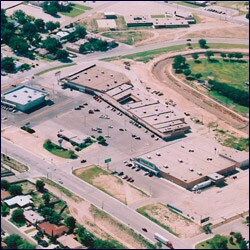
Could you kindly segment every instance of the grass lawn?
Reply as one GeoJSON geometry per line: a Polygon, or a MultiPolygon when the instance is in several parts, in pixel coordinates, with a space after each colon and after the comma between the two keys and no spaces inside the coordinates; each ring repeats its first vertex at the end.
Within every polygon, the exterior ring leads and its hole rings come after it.
{"type": "Polygon", "coordinates": [[[208,94],[210,96],[219,102],[233,110],[238,113],[246,117],[248,117],[249,111],[249,107],[247,107],[240,105],[236,103],[230,99],[222,95],[215,91],[209,91],[208,94]]]}
{"type": "Polygon", "coordinates": [[[151,15],[151,18],[165,18],[166,17],[163,13],[162,15],[160,14],[158,15],[151,15]]]}
{"type": "Polygon", "coordinates": [[[247,138],[242,138],[238,139],[235,137],[230,135],[226,135],[228,136],[223,143],[224,146],[228,146],[229,147],[234,148],[241,151],[249,151],[249,139],[247,138]]]}
{"type": "Polygon", "coordinates": [[[59,12],[59,13],[64,15],[67,16],[71,17],[75,17],[79,15],[84,13],[87,10],[93,9],[91,8],[90,7],[77,4],[71,4],[72,10],[69,12],[59,12]]]}
{"type": "Polygon", "coordinates": [[[216,5],[232,9],[238,10],[240,15],[245,15],[247,13],[246,6],[244,1],[221,1],[216,4],[216,5]]]}
{"type": "MultiPolygon", "coordinates": [[[[158,56],[165,53],[169,52],[186,50],[187,45],[174,45],[176,46],[165,47],[157,49],[141,52],[122,56],[105,58],[104,58],[100,60],[106,61],[110,61],[122,59],[131,59],[136,61],[140,61],[146,63],[158,56]]],[[[247,48],[248,50],[249,46],[248,45],[236,44],[226,44],[214,43],[210,43],[208,44],[209,48],[225,48],[223,49],[232,48],[247,48]]],[[[193,49],[198,49],[200,48],[198,44],[196,43],[191,45],[193,49]]]]}
{"type": "Polygon", "coordinates": [[[96,166],[94,166],[84,171],[80,174],[77,174],[77,170],[74,170],[73,173],[75,175],[81,179],[93,185],[93,179],[94,179],[99,176],[102,175],[109,175],[109,173],[101,168],[102,167],[96,166]]]}
{"type": "Polygon", "coordinates": [[[27,234],[32,232],[36,230],[36,228],[33,228],[29,229],[25,231],[23,231],[27,234]]]}
{"type": "Polygon", "coordinates": [[[151,35],[151,34],[147,32],[141,31],[136,32],[134,31],[127,31],[123,32],[106,32],[102,34],[104,36],[115,39],[116,41],[130,45],[132,45],[136,43],[137,42],[142,41],[152,36],[151,35]]]}
{"type": "Polygon", "coordinates": [[[80,151],[90,146],[96,142],[96,140],[91,139],[91,142],[86,143],[82,146],[80,147],[76,147],[76,151],[80,151]]]}
{"type": "MultiPolygon", "coordinates": [[[[210,240],[212,239],[209,239],[207,240],[197,244],[195,247],[195,249],[212,249],[210,244],[210,240]]],[[[227,247],[227,249],[240,249],[239,245],[236,242],[234,245],[229,242],[229,240],[230,236],[226,236],[228,240],[227,247]]]]}
{"type": "Polygon", "coordinates": [[[194,74],[198,73],[202,73],[201,81],[202,80],[206,80],[210,79],[207,77],[214,77],[214,80],[232,85],[237,88],[243,90],[245,90],[247,86],[246,86],[245,82],[248,81],[248,75],[249,63],[241,63],[234,61],[232,62],[228,61],[224,61],[221,59],[217,59],[217,57],[215,62],[211,62],[206,59],[199,59],[200,63],[197,63],[193,60],[189,60],[188,63],[190,65],[190,69],[194,74]]]}
{"type": "Polygon", "coordinates": [[[42,177],[41,180],[42,180],[47,184],[56,188],[62,192],[62,193],[70,198],[71,198],[77,202],[79,202],[83,200],[83,199],[74,194],[67,189],[56,183],[46,178],[42,177]]]}
{"type": "Polygon", "coordinates": [[[200,8],[203,7],[195,4],[189,3],[185,1],[186,2],[182,1],[170,1],[172,2],[176,4],[177,4],[189,7],[198,8],[200,8]]]}
{"type": "Polygon", "coordinates": [[[10,222],[17,226],[17,227],[21,227],[25,225],[26,223],[27,222],[18,223],[11,219],[10,218],[10,222]]]}
{"type": "Polygon", "coordinates": [[[59,66],[47,69],[37,73],[34,75],[38,76],[42,75],[51,71],[67,67],[69,67],[77,64],[75,63],[70,63],[68,64],[59,66]]]}
{"type": "Polygon", "coordinates": [[[28,181],[23,181],[25,182],[18,183],[15,185],[21,186],[23,191],[23,194],[27,194],[31,192],[32,191],[36,191],[36,188],[34,184],[28,181]]]}
{"type": "Polygon", "coordinates": [[[55,144],[51,142],[50,146],[47,141],[43,144],[43,146],[44,148],[51,153],[55,155],[63,158],[72,159],[76,159],[77,157],[73,151],[62,148],[55,144]]]}
{"type": "Polygon", "coordinates": [[[135,210],[138,212],[144,216],[152,221],[165,229],[170,232],[170,233],[175,235],[177,236],[179,235],[174,232],[167,226],[156,219],[152,217],[145,211],[147,208],[147,206],[145,206],[137,209],[135,210]]]}

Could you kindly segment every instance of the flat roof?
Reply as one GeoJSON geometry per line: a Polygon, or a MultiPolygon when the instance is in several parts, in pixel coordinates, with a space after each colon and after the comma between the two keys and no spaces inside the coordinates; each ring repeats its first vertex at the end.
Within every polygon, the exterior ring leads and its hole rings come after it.
{"type": "Polygon", "coordinates": [[[29,103],[37,100],[48,95],[48,93],[41,91],[37,89],[26,86],[22,86],[15,88],[10,91],[4,93],[2,97],[2,100],[20,104],[23,105],[25,105],[29,103]]]}
{"type": "Polygon", "coordinates": [[[125,75],[121,73],[105,68],[98,66],[98,67],[94,65],[91,68],[85,69],[77,73],[62,79],[63,80],[65,79],[84,87],[88,87],[99,90],[100,91],[107,91],[115,87],[123,84],[124,83],[130,82],[129,78],[125,75]]]}
{"type": "Polygon", "coordinates": [[[179,179],[188,183],[197,179],[201,178],[201,176],[208,176],[233,165],[235,163],[222,157],[215,153],[214,149],[207,145],[211,142],[205,138],[202,138],[202,142],[198,143],[198,139],[192,142],[189,137],[172,143],[167,146],[161,148],[139,156],[140,157],[149,161],[157,166],[160,170],[169,174],[179,179]]]}

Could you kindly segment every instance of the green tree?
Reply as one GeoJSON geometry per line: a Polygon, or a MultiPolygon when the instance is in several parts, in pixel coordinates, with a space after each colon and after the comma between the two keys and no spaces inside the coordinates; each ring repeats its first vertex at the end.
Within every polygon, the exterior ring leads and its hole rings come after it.
{"type": "Polygon", "coordinates": [[[191,74],[191,70],[189,69],[187,69],[183,71],[184,75],[187,77],[191,74]]]}
{"type": "Polygon", "coordinates": [[[37,19],[34,21],[34,25],[36,26],[37,31],[42,32],[45,30],[45,23],[43,19],[37,19]]]}
{"type": "Polygon", "coordinates": [[[44,201],[45,206],[48,206],[50,202],[50,197],[49,193],[44,193],[42,197],[42,198],[44,201]]]}
{"type": "Polygon", "coordinates": [[[23,239],[22,238],[22,242],[18,247],[18,249],[36,249],[36,245],[31,244],[27,241],[23,239]]]}
{"type": "Polygon", "coordinates": [[[205,39],[201,39],[198,41],[199,43],[200,48],[207,48],[207,43],[205,39]]]}
{"type": "Polygon", "coordinates": [[[195,61],[197,61],[199,57],[198,53],[193,53],[192,56],[195,61]]]}
{"type": "Polygon", "coordinates": [[[56,213],[56,212],[52,212],[54,213],[49,217],[48,216],[48,221],[53,224],[58,225],[59,225],[61,220],[62,220],[62,216],[56,213]]]}
{"type": "Polygon", "coordinates": [[[52,31],[60,27],[60,23],[59,22],[55,22],[55,23],[51,21],[47,22],[46,22],[45,26],[48,31],[52,31]]]}
{"type": "Polygon", "coordinates": [[[25,223],[25,218],[23,212],[24,211],[20,208],[18,208],[12,212],[11,218],[14,222],[19,223],[25,223]]]}
{"type": "Polygon", "coordinates": [[[22,187],[19,185],[12,184],[11,186],[10,184],[9,190],[8,190],[12,196],[15,196],[23,194],[22,193],[22,187]]]}
{"type": "Polygon", "coordinates": [[[85,38],[86,34],[87,34],[86,29],[85,27],[81,26],[76,26],[76,29],[74,33],[75,35],[76,36],[80,38],[85,38]]]}
{"type": "Polygon", "coordinates": [[[235,57],[235,53],[228,53],[228,57],[230,60],[231,62],[231,59],[235,57]]]}
{"type": "Polygon", "coordinates": [[[20,10],[16,10],[13,14],[12,17],[17,20],[20,24],[23,24],[27,22],[26,17],[26,15],[24,11],[20,10]]]}
{"type": "Polygon", "coordinates": [[[237,243],[240,243],[241,242],[243,238],[241,233],[239,232],[235,232],[233,235],[236,240],[237,243]]]}
{"type": "Polygon", "coordinates": [[[14,59],[11,57],[6,57],[2,59],[1,64],[1,69],[2,69],[7,72],[14,72],[15,70],[15,66],[14,59]]]}
{"type": "Polygon", "coordinates": [[[65,225],[70,229],[68,230],[72,233],[76,225],[76,219],[74,217],[70,216],[71,217],[67,217],[64,222],[65,222],[65,225]]]}
{"type": "Polygon", "coordinates": [[[198,79],[199,79],[203,76],[202,75],[201,73],[197,73],[196,75],[195,73],[195,78],[198,79]]]}
{"type": "Polygon", "coordinates": [[[37,180],[36,183],[36,187],[37,191],[42,192],[44,192],[45,188],[45,184],[44,181],[40,180],[37,180]]]}
{"type": "Polygon", "coordinates": [[[97,249],[98,248],[103,248],[101,247],[97,247],[95,244],[97,240],[95,241],[94,242],[94,237],[91,233],[87,233],[86,231],[86,233],[82,235],[80,239],[82,244],[88,247],[89,248],[93,248],[97,249]]]}
{"type": "Polygon", "coordinates": [[[56,1],[50,1],[48,2],[43,2],[42,7],[44,12],[49,14],[53,16],[55,16],[60,9],[60,6],[58,2],[56,1]]]}
{"type": "Polygon", "coordinates": [[[248,249],[247,244],[248,243],[244,240],[241,240],[239,244],[240,249],[248,249]]]}
{"type": "Polygon", "coordinates": [[[5,14],[5,10],[3,9],[1,9],[1,25],[4,26],[7,22],[7,16],[5,14]]]}
{"type": "Polygon", "coordinates": [[[25,23],[22,28],[21,30],[21,34],[25,37],[30,41],[32,40],[35,35],[36,33],[37,35],[37,29],[35,24],[31,23],[25,23]]]}
{"type": "Polygon", "coordinates": [[[249,19],[249,12],[248,12],[245,17],[248,19],[249,19]]]}
{"type": "Polygon", "coordinates": [[[10,186],[10,183],[6,180],[2,179],[4,180],[1,180],[1,189],[8,190],[10,186]]]}
{"type": "Polygon", "coordinates": [[[2,43],[9,44],[9,42],[13,36],[14,36],[15,32],[14,24],[12,23],[7,23],[4,28],[2,26],[1,29],[1,33],[2,43]]]}
{"type": "Polygon", "coordinates": [[[19,53],[24,55],[27,54],[29,47],[29,45],[25,39],[20,37],[13,36],[10,40],[9,45],[10,46],[12,50],[17,51],[19,53]]]}
{"type": "Polygon", "coordinates": [[[176,55],[178,56],[175,56],[174,61],[173,63],[181,66],[178,67],[183,68],[186,64],[186,58],[180,55],[176,55]]]}
{"type": "Polygon", "coordinates": [[[222,52],[221,51],[220,55],[223,59],[224,61],[227,56],[226,53],[222,52]]]}
{"type": "Polygon", "coordinates": [[[51,53],[56,53],[57,50],[61,48],[62,48],[62,46],[60,42],[56,39],[55,38],[47,37],[46,40],[43,41],[43,45],[46,49],[47,50],[51,53]]]}
{"type": "Polygon", "coordinates": [[[22,239],[19,235],[13,234],[8,236],[7,236],[5,240],[5,242],[7,246],[8,249],[18,249],[18,246],[22,243],[22,239]]]}
{"type": "Polygon", "coordinates": [[[238,60],[242,58],[243,58],[243,54],[239,52],[236,52],[235,54],[235,58],[239,59],[238,60]]]}
{"type": "Polygon", "coordinates": [[[210,240],[211,248],[214,249],[226,249],[227,247],[227,243],[228,241],[226,237],[224,236],[222,236],[217,234],[210,240]]]}
{"type": "Polygon", "coordinates": [[[205,54],[205,55],[208,59],[210,61],[211,60],[211,56],[214,56],[214,53],[211,51],[207,51],[205,54]]]}
{"type": "Polygon", "coordinates": [[[62,60],[64,60],[68,58],[69,54],[69,52],[68,51],[59,49],[56,53],[56,55],[57,59],[62,60]]]}
{"type": "Polygon", "coordinates": [[[5,217],[9,214],[10,210],[6,204],[4,202],[1,207],[1,214],[4,218],[5,217]]]}

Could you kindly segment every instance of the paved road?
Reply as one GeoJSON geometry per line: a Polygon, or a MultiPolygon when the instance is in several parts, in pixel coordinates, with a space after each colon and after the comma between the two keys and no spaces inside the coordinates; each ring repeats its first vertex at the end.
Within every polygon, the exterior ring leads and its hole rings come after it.
{"type": "MultiPolygon", "coordinates": [[[[162,42],[158,43],[150,44],[138,47],[127,46],[122,44],[114,49],[107,52],[97,52],[90,54],[84,55],[78,54],[77,58],[73,59],[73,63],[74,62],[78,64],[83,62],[90,61],[98,60],[104,58],[118,56],[124,56],[124,55],[136,53],[170,46],[186,44],[186,39],[181,39],[179,40],[162,42]]],[[[35,74],[44,70],[58,66],[62,65],[64,64],[58,61],[47,63],[47,65],[35,68],[30,71],[23,72],[22,74],[18,74],[12,78],[2,77],[2,86],[5,86],[21,78],[23,79],[27,77],[31,77],[35,74]]],[[[208,45],[211,43],[216,43],[239,44],[243,44],[248,45],[249,41],[248,39],[221,38],[206,38],[208,45]]],[[[200,38],[193,38],[191,43],[198,43],[200,38]]]]}
{"type": "Polygon", "coordinates": [[[9,233],[10,234],[17,234],[21,236],[21,237],[29,242],[34,245],[37,245],[36,250],[37,249],[44,249],[40,246],[36,244],[38,243],[36,241],[20,230],[6,219],[2,217],[1,218],[1,226],[4,231],[9,233]]]}
{"type": "MultiPolygon", "coordinates": [[[[191,247],[184,241],[179,239],[157,225],[136,212],[127,206],[108,195],[88,184],[80,180],[74,176],[68,173],[68,169],[64,172],[62,168],[58,169],[52,173],[52,179],[58,180],[60,177],[64,184],[64,187],[75,193],[79,196],[93,204],[99,208],[110,214],[125,224],[131,227],[146,238],[154,242],[155,242],[153,234],[157,232],[163,235],[173,242],[174,247],[180,249],[185,249],[191,247]],[[148,232],[144,232],[141,230],[143,227],[147,228],[148,232]]],[[[1,143],[2,146],[1,149],[3,153],[5,148],[8,148],[8,153],[11,157],[15,158],[30,167],[29,174],[30,172],[30,177],[39,176],[47,176],[48,169],[52,169],[55,167],[48,162],[44,161],[35,155],[28,151],[21,148],[2,138],[1,143]]],[[[51,178],[51,172],[48,177],[51,178]]]]}

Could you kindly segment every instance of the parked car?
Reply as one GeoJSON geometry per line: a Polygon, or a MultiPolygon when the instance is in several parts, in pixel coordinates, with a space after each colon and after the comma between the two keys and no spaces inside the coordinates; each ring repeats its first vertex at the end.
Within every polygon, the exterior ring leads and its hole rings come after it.
{"type": "Polygon", "coordinates": [[[143,231],[146,232],[147,232],[147,229],[146,228],[142,228],[143,231]]]}
{"type": "Polygon", "coordinates": [[[127,179],[129,177],[127,175],[123,177],[123,179],[127,179]]]}
{"type": "Polygon", "coordinates": [[[130,177],[126,180],[129,182],[132,178],[130,177]]]}
{"type": "Polygon", "coordinates": [[[89,114],[94,114],[94,111],[93,110],[89,110],[89,114]]]}
{"type": "Polygon", "coordinates": [[[80,161],[82,162],[80,163],[86,163],[88,161],[84,159],[80,161]]]}
{"type": "Polygon", "coordinates": [[[124,172],[121,172],[117,175],[120,176],[124,175],[124,172]]]}

